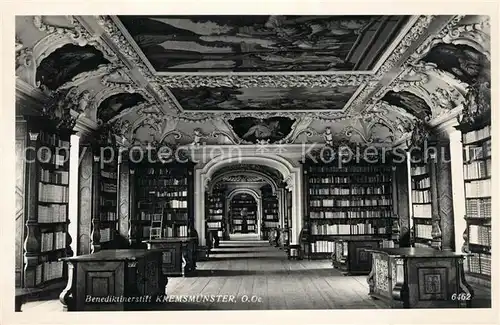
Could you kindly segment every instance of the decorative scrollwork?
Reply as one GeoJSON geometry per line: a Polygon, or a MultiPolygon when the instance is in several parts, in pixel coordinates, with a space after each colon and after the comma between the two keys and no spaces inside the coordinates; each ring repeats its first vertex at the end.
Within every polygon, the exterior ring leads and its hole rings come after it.
{"type": "Polygon", "coordinates": [[[90,102],[91,94],[90,92],[86,90],[80,93],[78,87],[73,87],[69,89],[63,89],[53,93],[43,108],[42,114],[57,123],[57,127],[68,129],[73,129],[77,120],[84,112],[88,107],[90,102]]]}

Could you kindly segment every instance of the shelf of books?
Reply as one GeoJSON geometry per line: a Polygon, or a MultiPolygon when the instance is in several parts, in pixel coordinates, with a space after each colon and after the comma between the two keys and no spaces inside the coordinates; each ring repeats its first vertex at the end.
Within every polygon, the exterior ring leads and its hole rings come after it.
{"type": "MultiPolygon", "coordinates": [[[[29,158],[25,161],[29,179],[29,186],[25,196],[26,200],[27,214],[26,226],[28,230],[26,235],[35,237],[36,241],[25,239],[25,255],[31,262],[25,266],[25,287],[39,287],[55,281],[59,281],[66,277],[66,270],[63,263],[58,260],[72,254],[69,244],[68,226],[69,178],[70,134],[55,129],[53,130],[44,130],[30,131],[30,141],[28,145],[36,149],[36,157],[29,158]]],[[[31,128],[39,128],[38,125],[31,128]]]]}
{"type": "Polygon", "coordinates": [[[210,231],[217,231],[218,237],[223,238],[224,225],[225,221],[224,219],[225,211],[224,207],[225,203],[225,196],[224,191],[218,191],[214,189],[212,193],[208,195],[207,210],[207,220],[206,225],[207,229],[206,234],[210,231]]]}
{"type": "Polygon", "coordinates": [[[233,197],[230,204],[231,221],[232,233],[255,233],[257,230],[257,203],[253,197],[249,195],[245,194],[238,194],[233,197]]]}
{"type": "Polygon", "coordinates": [[[192,164],[171,163],[173,164],[150,164],[140,165],[135,168],[137,177],[136,182],[135,200],[137,209],[137,218],[132,221],[136,229],[136,235],[140,241],[150,239],[150,234],[151,224],[154,216],[158,218],[162,221],[162,237],[186,237],[190,235],[190,230],[194,227],[193,216],[193,193],[192,164]]]}
{"type": "Polygon", "coordinates": [[[429,165],[425,163],[411,163],[411,199],[412,207],[413,235],[414,247],[431,247],[432,239],[432,220],[431,187],[431,179],[429,165]]]}
{"type": "Polygon", "coordinates": [[[266,186],[261,189],[262,197],[262,219],[263,217],[261,229],[262,235],[262,239],[267,240],[269,237],[272,230],[278,228],[279,221],[278,198],[273,194],[270,186],[266,186]]]}
{"type": "MultiPolygon", "coordinates": [[[[100,228],[100,243],[102,249],[113,248],[112,246],[117,232],[118,222],[117,213],[118,191],[118,160],[108,156],[103,156],[99,163],[99,199],[98,203],[99,208],[100,228]]],[[[103,153],[108,155],[108,150],[103,153]]]]}
{"type": "Polygon", "coordinates": [[[462,141],[464,150],[464,164],[463,168],[465,185],[467,236],[466,246],[470,255],[467,259],[467,268],[469,273],[475,276],[485,279],[491,279],[491,168],[491,126],[487,125],[478,129],[463,133],[462,141]]]}
{"type": "Polygon", "coordinates": [[[334,249],[334,239],[353,238],[390,238],[393,223],[392,216],[391,171],[390,166],[382,165],[365,165],[359,164],[340,167],[329,165],[310,164],[305,166],[305,191],[307,195],[306,214],[306,220],[305,224],[309,225],[310,258],[329,258],[334,249]]]}

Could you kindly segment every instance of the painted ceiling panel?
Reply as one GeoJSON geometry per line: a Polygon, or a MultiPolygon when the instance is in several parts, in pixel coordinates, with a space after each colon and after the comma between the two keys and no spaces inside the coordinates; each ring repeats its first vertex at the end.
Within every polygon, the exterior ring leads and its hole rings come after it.
{"type": "Polygon", "coordinates": [[[291,88],[238,88],[222,87],[212,88],[204,87],[188,89],[178,88],[172,88],[171,90],[181,106],[186,110],[206,111],[215,110],[281,110],[285,111],[308,110],[341,110],[357,90],[358,86],[342,86],[344,87],[326,88],[307,88],[303,87],[291,88]]]}
{"type": "Polygon", "coordinates": [[[160,72],[188,72],[211,71],[252,72],[308,71],[348,71],[370,69],[380,53],[384,51],[407,20],[407,16],[268,16],[260,15],[222,16],[119,16],[122,23],[155,69],[160,72]],[[366,57],[366,51],[370,51],[370,56],[366,57]]]}

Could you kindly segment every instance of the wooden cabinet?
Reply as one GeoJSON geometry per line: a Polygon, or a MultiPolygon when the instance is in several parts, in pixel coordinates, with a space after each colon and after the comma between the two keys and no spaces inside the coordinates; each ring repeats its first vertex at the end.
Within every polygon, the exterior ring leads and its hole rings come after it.
{"type": "Polygon", "coordinates": [[[149,249],[157,249],[162,251],[162,271],[164,275],[173,276],[184,276],[190,274],[196,270],[196,257],[197,247],[196,243],[197,239],[196,237],[181,237],[177,238],[163,238],[144,241],[147,245],[149,249]]]}
{"type": "Polygon", "coordinates": [[[369,294],[372,298],[379,299],[384,302],[391,308],[450,308],[469,307],[474,295],[472,288],[468,285],[465,279],[463,265],[464,255],[446,251],[440,251],[430,248],[379,248],[379,249],[366,250],[372,253],[372,270],[368,276],[369,294]]]}
{"type": "Polygon", "coordinates": [[[347,240],[336,240],[334,246],[334,251],[332,254],[332,262],[333,266],[341,271],[344,275],[367,274],[370,272],[372,263],[371,258],[371,253],[367,252],[367,249],[376,249],[381,247],[381,240],[369,239],[359,240],[349,239],[347,240]]]}
{"type": "Polygon", "coordinates": [[[68,282],[66,287],[60,295],[60,299],[66,311],[95,311],[99,310],[112,311],[148,309],[156,303],[161,302],[166,292],[167,277],[161,271],[161,251],[156,250],[128,249],[108,249],[97,253],[60,259],[68,264],[68,282]]]}

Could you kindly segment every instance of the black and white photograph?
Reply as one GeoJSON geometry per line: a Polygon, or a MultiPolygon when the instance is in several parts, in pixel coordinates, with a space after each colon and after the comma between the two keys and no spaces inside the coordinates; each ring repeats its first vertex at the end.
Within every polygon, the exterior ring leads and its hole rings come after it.
{"type": "Polygon", "coordinates": [[[196,14],[178,13],[156,3],[144,15],[144,10],[99,14],[15,14],[12,36],[1,42],[14,42],[15,64],[12,74],[12,121],[1,121],[12,125],[12,181],[4,199],[12,204],[4,219],[12,219],[11,253],[12,296],[4,292],[2,300],[11,300],[14,315],[44,318],[113,312],[124,317],[153,314],[167,322],[172,312],[210,311],[213,323],[220,323],[217,311],[301,311],[312,323],[319,311],[339,312],[349,310],[375,313],[381,310],[445,311],[451,313],[492,311],[496,263],[493,207],[494,177],[492,158],[494,86],[496,16],[492,14],[395,14],[382,12],[319,10],[316,14],[271,10],[266,14],[215,13],[214,9],[196,14]]]}

